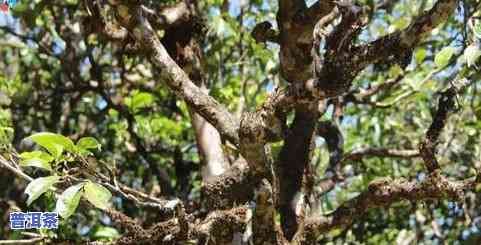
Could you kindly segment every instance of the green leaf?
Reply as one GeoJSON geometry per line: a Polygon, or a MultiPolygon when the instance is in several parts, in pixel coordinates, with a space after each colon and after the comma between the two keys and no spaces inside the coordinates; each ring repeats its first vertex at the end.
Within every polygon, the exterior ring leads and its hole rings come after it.
{"type": "Polygon", "coordinates": [[[77,143],[77,148],[83,153],[91,153],[87,150],[90,149],[96,149],[100,150],[101,149],[101,145],[95,138],[91,137],[82,137],[77,143]]]}
{"type": "Polygon", "coordinates": [[[154,98],[152,94],[145,92],[138,92],[140,93],[136,93],[132,98],[130,102],[130,105],[133,111],[150,106],[154,101],[154,98]]]}
{"type": "Polygon", "coordinates": [[[45,169],[50,171],[52,170],[50,162],[53,161],[54,158],[50,155],[49,154],[42,151],[34,151],[30,152],[25,152],[21,154],[20,155],[21,160],[22,159],[20,163],[21,166],[30,166],[45,169]]]}
{"type": "Polygon", "coordinates": [[[99,227],[94,233],[92,236],[95,238],[116,238],[120,236],[119,232],[114,228],[110,227],[99,227]]]}
{"type": "Polygon", "coordinates": [[[438,68],[441,69],[448,65],[450,60],[453,55],[455,51],[456,50],[452,47],[444,47],[435,57],[435,63],[438,68]]]}
{"type": "Polygon", "coordinates": [[[481,55],[481,51],[479,47],[475,44],[472,44],[465,49],[464,54],[464,58],[466,62],[468,67],[470,67],[475,64],[480,57],[481,55]]]}
{"type": "Polygon", "coordinates": [[[426,49],[423,48],[419,48],[415,53],[415,59],[417,63],[417,64],[421,64],[423,62],[427,55],[427,53],[426,49]]]}
{"type": "Polygon", "coordinates": [[[106,209],[109,201],[112,196],[109,190],[104,187],[103,186],[89,181],[85,184],[84,189],[85,191],[83,196],[92,204],[96,207],[100,209],[106,209]]]}
{"type": "Polygon", "coordinates": [[[25,190],[25,192],[29,197],[27,201],[27,205],[29,205],[34,201],[41,195],[44,193],[57,182],[61,178],[58,176],[50,176],[48,177],[44,177],[38,178],[29,183],[25,190]]]}
{"type": "Polygon", "coordinates": [[[70,217],[75,211],[78,206],[80,199],[82,195],[82,191],[81,190],[85,183],[82,183],[75,185],[68,188],[64,191],[58,199],[56,203],[56,212],[58,212],[61,217],[66,218],[70,217]]]}
{"type": "Polygon", "coordinates": [[[28,138],[48,150],[55,158],[59,158],[65,149],[70,152],[75,152],[76,148],[72,141],[68,138],[64,136],[57,134],[45,132],[41,132],[43,133],[38,133],[33,135],[28,138]]]}

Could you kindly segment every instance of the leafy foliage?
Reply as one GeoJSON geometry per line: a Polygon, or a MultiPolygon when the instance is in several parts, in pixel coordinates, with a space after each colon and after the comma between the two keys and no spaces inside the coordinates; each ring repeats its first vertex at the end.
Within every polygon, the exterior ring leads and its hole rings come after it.
{"type": "MultiPolygon", "coordinates": [[[[54,171],[54,175],[38,178],[32,181],[25,189],[25,193],[29,195],[27,203],[29,205],[50,189],[61,180],[62,176],[68,178],[71,176],[60,170],[59,166],[68,162],[83,161],[83,156],[93,154],[89,149],[102,149],[100,144],[94,137],[81,137],[75,145],[68,137],[57,134],[51,133],[38,133],[27,137],[48,151],[40,151],[25,152],[19,155],[22,159],[21,166],[30,166],[44,169],[49,171],[54,171]],[[51,168],[53,163],[55,168],[54,170],[51,168]]],[[[94,206],[101,209],[107,208],[112,195],[109,190],[102,186],[89,180],[71,186],[66,189],[57,198],[55,210],[62,217],[66,219],[70,217],[76,211],[82,196],[94,206]]]]}
{"type": "Polygon", "coordinates": [[[56,207],[55,211],[56,210],[62,218],[67,218],[71,216],[75,211],[78,206],[80,199],[82,195],[84,186],[84,182],[79,184],[75,185],[68,188],[63,192],[57,200],[56,207]]]}

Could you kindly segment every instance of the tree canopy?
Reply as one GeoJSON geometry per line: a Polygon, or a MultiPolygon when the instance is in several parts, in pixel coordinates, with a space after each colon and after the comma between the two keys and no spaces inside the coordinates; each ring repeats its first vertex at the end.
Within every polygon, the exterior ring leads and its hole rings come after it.
{"type": "Polygon", "coordinates": [[[22,0],[3,3],[11,9],[0,16],[0,243],[79,244],[475,244],[481,243],[481,101],[479,95],[481,44],[481,0],[276,0],[160,0],[22,0]],[[9,213],[55,210],[60,216],[59,229],[10,230],[9,213]]]}

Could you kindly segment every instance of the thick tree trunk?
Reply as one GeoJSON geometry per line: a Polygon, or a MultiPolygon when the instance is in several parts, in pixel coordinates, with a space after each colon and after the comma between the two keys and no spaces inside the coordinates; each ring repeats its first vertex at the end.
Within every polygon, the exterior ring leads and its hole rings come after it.
{"type": "Polygon", "coordinates": [[[284,234],[289,241],[294,235],[305,218],[305,208],[307,197],[305,196],[306,186],[306,180],[302,177],[307,176],[308,167],[312,156],[313,141],[316,129],[317,121],[319,114],[316,103],[303,107],[299,107],[296,111],[295,118],[280,154],[280,159],[277,165],[277,177],[279,180],[279,209],[281,216],[281,222],[284,234]]]}

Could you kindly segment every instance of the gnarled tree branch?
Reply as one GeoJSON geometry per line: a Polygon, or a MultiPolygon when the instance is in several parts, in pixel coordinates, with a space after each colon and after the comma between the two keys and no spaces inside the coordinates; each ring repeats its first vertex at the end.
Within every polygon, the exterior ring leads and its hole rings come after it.
{"type": "Polygon", "coordinates": [[[176,63],[169,55],[164,47],[161,43],[149,22],[145,17],[140,5],[126,1],[126,3],[117,3],[115,6],[119,14],[119,18],[121,22],[132,34],[137,41],[149,51],[151,60],[155,67],[160,70],[163,79],[174,93],[185,100],[187,104],[202,116],[218,130],[221,136],[231,141],[234,145],[238,145],[239,141],[238,133],[239,123],[222,105],[195,85],[188,76],[176,63]]]}
{"type": "Polygon", "coordinates": [[[433,172],[423,181],[419,183],[405,180],[401,180],[381,179],[370,183],[368,189],[355,198],[342,205],[329,215],[312,218],[306,221],[305,230],[305,234],[299,234],[296,241],[300,244],[312,244],[320,234],[336,228],[344,228],[350,225],[356,218],[361,216],[368,210],[372,208],[387,208],[392,204],[403,200],[412,201],[420,201],[434,199],[447,198],[453,200],[458,200],[462,195],[463,191],[474,188],[475,184],[479,182],[479,178],[460,181],[451,181],[437,172],[433,172]]]}

